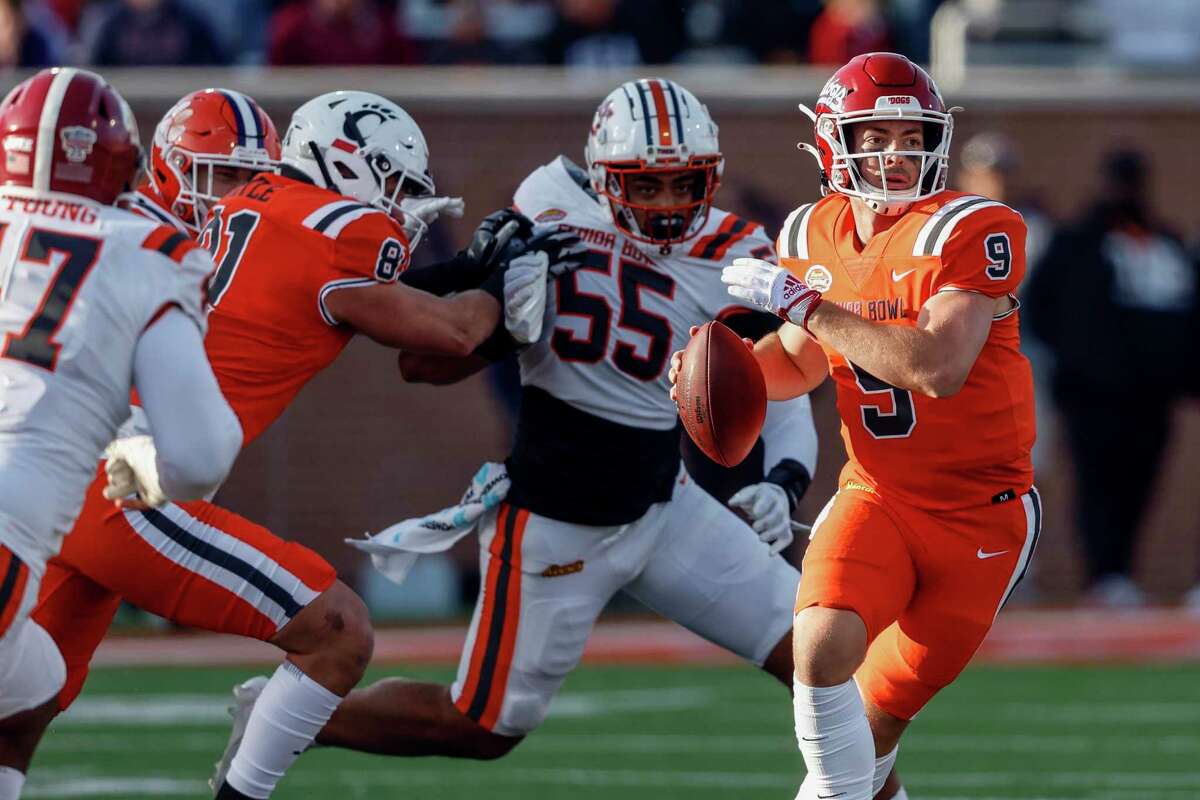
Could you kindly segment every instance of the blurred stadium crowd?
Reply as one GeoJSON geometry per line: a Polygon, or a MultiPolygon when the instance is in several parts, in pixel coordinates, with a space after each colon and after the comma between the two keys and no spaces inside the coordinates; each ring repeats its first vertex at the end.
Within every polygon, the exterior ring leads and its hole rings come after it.
{"type": "Polygon", "coordinates": [[[1128,0],[0,0],[0,68],[35,68],[65,63],[113,66],[265,64],[276,65],[427,64],[558,64],[576,67],[627,67],[641,64],[696,63],[840,64],[857,53],[893,49],[928,62],[931,22],[944,6],[947,26],[964,25],[973,39],[1022,47],[1020,60],[1102,60],[1106,63],[1163,66],[1200,64],[1200,4],[1187,0],[1161,0],[1152,4],[1128,0]]]}

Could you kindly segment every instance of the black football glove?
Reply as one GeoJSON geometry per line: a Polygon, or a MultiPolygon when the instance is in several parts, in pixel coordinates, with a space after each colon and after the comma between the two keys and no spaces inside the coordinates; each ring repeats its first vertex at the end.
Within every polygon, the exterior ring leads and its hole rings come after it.
{"type": "Polygon", "coordinates": [[[505,298],[506,273],[511,263],[524,254],[536,251],[544,252],[548,256],[547,281],[557,278],[582,266],[589,251],[577,235],[569,231],[555,230],[539,234],[527,240],[519,240],[514,237],[507,245],[504,251],[495,261],[491,271],[478,288],[491,294],[504,306],[505,298]]]}
{"type": "Polygon", "coordinates": [[[546,253],[549,260],[548,279],[553,279],[579,268],[584,262],[588,249],[576,234],[565,230],[554,230],[541,233],[525,241],[521,252],[541,251],[546,253]]]}
{"type": "MultiPolygon", "coordinates": [[[[469,244],[462,254],[479,268],[488,271],[494,268],[499,260],[507,260],[518,253],[510,252],[511,246],[530,239],[534,224],[525,216],[509,207],[495,211],[484,218],[476,229],[469,244]]],[[[523,251],[525,247],[518,247],[519,251],[523,251]]]]}

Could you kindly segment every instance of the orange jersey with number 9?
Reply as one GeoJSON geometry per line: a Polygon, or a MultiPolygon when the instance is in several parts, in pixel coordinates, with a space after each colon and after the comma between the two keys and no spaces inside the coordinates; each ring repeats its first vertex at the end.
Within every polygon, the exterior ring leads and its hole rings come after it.
{"type": "Polygon", "coordinates": [[[261,174],[214,205],[200,240],[218,265],[207,286],[211,309],[205,346],[222,391],[240,420],[247,445],[279,416],[303,386],[336,358],[355,332],[332,317],[324,302],[330,293],[342,288],[395,282],[409,264],[409,246],[399,223],[377,208],[299,180],[272,174],[261,174]]]}
{"type": "Polygon", "coordinates": [[[963,291],[1013,299],[1013,309],[995,317],[988,337],[960,392],[948,398],[934,398],[886,384],[824,344],[836,388],[843,438],[851,461],[842,477],[857,480],[882,494],[930,510],[985,505],[1008,492],[1023,493],[1033,484],[1031,453],[1035,432],[1031,369],[1020,350],[1016,290],[1025,272],[1025,226],[1019,214],[1003,204],[980,197],[947,191],[914,205],[891,229],[875,236],[860,252],[849,199],[837,193],[795,210],[784,223],[778,242],[781,265],[822,293],[823,298],[878,324],[914,326],[923,304],[940,291],[963,291]]]}

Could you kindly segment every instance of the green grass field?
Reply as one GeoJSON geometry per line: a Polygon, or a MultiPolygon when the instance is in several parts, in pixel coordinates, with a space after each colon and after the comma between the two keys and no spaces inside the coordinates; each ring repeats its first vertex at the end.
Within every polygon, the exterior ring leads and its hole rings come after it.
{"type": "MultiPolygon", "coordinates": [[[[321,749],[304,755],[277,791],[276,798],[361,798],[537,800],[544,798],[646,800],[729,798],[791,800],[804,772],[791,733],[790,705],[782,688],[749,668],[587,667],[571,675],[546,725],[505,759],[487,764],[435,759],[389,759],[321,749]]],[[[1192,667],[975,668],[939,697],[915,722],[901,751],[900,766],[912,799],[1103,798],[1107,800],[1195,800],[1200,797],[1200,668],[1192,667]]],[[[223,710],[230,685],[251,673],[243,669],[97,669],[77,707],[48,733],[32,770],[26,797],[206,798],[204,778],[227,738],[223,710]]],[[[449,669],[420,669],[406,675],[448,680],[449,669]]]]}

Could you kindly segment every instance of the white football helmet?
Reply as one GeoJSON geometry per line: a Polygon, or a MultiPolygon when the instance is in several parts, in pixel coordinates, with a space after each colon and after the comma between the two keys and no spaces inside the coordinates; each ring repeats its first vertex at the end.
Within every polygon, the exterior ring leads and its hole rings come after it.
{"type": "Polygon", "coordinates": [[[408,113],[391,101],[376,94],[359,91],[334,91],[309,100],[294,112],[283,141],[281,163],[302,172],[318,186],[333,190],[379,208],[403,223],[406,218],[400,207],[401,197],[428,197],[434,193],[434,184],[428,168],[428,148],[420,128],[408,113]]]}
{"type": "Polygon", "coordinates": [[[693,94],[673,81],[654,78],[626,82],[607,96],[596,110],[585,150],[585,159],[592,187],[607,206],[617,227],[632,239],[665,247],[691,239],[705,225],[725,164],[718,144],[718,129],[704,105],[693,94]],[[691,171],[702,172],[692,200],[683,206],[657,207],[638,205],[631,200],[626,184],[631,175],[654,173],[660,175],[691,171]],[[639,224],[636,212],[642,212],[644,225],[639,224]]]}

